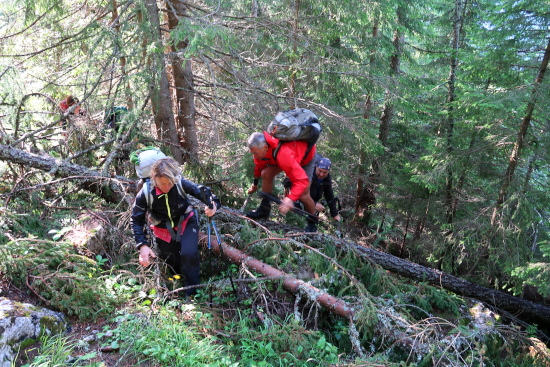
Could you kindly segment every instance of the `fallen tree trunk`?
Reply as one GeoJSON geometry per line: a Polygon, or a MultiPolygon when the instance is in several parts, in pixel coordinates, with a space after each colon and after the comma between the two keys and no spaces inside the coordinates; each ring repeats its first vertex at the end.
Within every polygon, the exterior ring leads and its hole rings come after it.
{"type": "MultiPolygon", "coordinates": [[[[326,242],[331,242],[338,246],[357,250],[360,255],[371,262],[387,270],[408,278],[438,286],[462,296],[474,298],[494,307],[511,313],[516,317],[527,322],[542,325],[550,325],[550,307],[514,296],[504,292],[482,286],[440,271],[423,266],[358,244],[350,241],[340,239],[324,234],[319,234],[308,237],[322,240],[326,237],[326,242]]],[[[267,229],[286,232],[292,230],[296,231],[296,228],[285,224],[269,221],[261,221],[261,225],[265,226],[267,229]]],[[[225,207],[222,213],[224,220],[236,222],[245,219],[242,213],[225,207]]]]}
{"type": "MultiPolygon", "coordinates": [[[[283,286],[286,290],[296,294],[302,290],[308,294],[310,298],[317,302],[322,306],[332,312],[349,320],[353,315],[354,311],[352,307],[344,301],[332,296],[309,284],[258,260],[237,249],[222,242],[221,244],[223,252],[221,252],[215,236],[211,236],[211,247],[218,255],[225,256],[231,261],[239,265],[244,265],[267,277],[279,278],[283,280],[283,286]]],[[[203,246],[207,243],[208,238],[206,234],[201,233],[200,240],[203,246]]]]}
{"type": "Polygon", "coordinates": [[[389,254],[380,252],[373,249],[364,247],[354,243],[346,242],[346,245],[353,247],[360,254],[373,263],[402,276],[444,288],[462,296],[475,298],[496,308],[513,313],[517,317],[529,322],[548,325],[550,324],[550,307],[510,295],[504,292],[485,287],[479,285],[438,270],[433,269],[399,258],[389,254]]]}
{"type": "Polygon", "coordinates": [[[126,193],[126,188],[134,183],[123,176],[114,176],[106,175],[83,166],[74,164],[48,156],[44,156],[38,155],[6,145],[0,145],[0,160],[2,160],[42,170],[56,177],[67,177],[84,189],[97,195],[109,202],[114,203],[124,202],[131,206],[134,198],[126,193]]]}

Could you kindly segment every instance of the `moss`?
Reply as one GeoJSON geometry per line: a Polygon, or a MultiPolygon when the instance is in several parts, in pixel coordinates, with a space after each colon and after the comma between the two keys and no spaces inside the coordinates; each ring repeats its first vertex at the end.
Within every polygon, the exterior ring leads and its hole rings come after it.
{"type": "Polygon", "coordinates": [[[31,338],[27,338],[20,343],[19,347],[21,350],[26,348],[38,342],[38,340],[36,339],[31,338]]]}
{"type": "Polygon", "coordinates": [[[52,333],[59,334],[64,332],[65,330],[63,324],[58,321],[55,317],[51,316],[43,316],[40,320],[40,334],[42,335],[48,330],[52,332],[52,333]]]}

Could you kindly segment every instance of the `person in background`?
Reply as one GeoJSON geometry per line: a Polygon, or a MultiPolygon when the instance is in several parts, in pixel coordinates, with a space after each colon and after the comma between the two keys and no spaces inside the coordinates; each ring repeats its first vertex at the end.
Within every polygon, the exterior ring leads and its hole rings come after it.
{"type": "Polygon", "coordinates": [[[317,212],[321,212],[325,210],[325,208],[320,202],[323,197],[325,199],[330,211],[330,216],[336,221],[340,221],[340,216],[337,207],[337,199],[334,194],[332,184],[332,179],[330,174],[331,162],[328,158],[320,158],[317,162],[315,169],[315,173],[312,179],[310,190],[310,194],[315,204],[315,208],[317,212]]]}
{"type": "MultiPolygon", "coordinates": [[[[79,103],[78,99],[70,95],[63,100],[59,103],[59,107],[62,111],[64,113],[72,106],[78,103],[79,103]]],[[[85,115],[84,109],[83,111],[80,106],[78,106],[70,113],[73,114],[85,115]]]]}
{"type": "MultiPolygon", "coordinates": [[[[315,172],[311,181],[310,190],[310,195],[315,204],[315,208],[317,213],[325,211],[325,207],[320,201],[324,198],[329,208],[331,217],[336,221],[340,221],[340,215],[337,207],[338,199],[334,194],[332,184],[332,179],[330,175],[331,161],[327,158],[318,157],[317,163],[315,167],[315,172]]],[[[292,184],[289,178],[285,177],[282,183],[284,188],[285,195],[287,195],[291,188],[292,184]]],[[[294,204],[296,208],[303,210],[303,206],[299,201],[295,201],[294,204]]]]}
{"type": "MultiPolygon", "coordinates": [[[[132,228],[136,245],[139,252],[139,263],[146,268],[157,255],[150,247],[144,231],[148,213],[152,223],[152,228],[157,244],[160,258],[166,262],[174,271],[185,275],[186,286],[200,285],[200,258],[198,248],[199,223],[197,213],[185,194],[189,194],[200,200],[207,205],[204,210],[205,214],[211,218],[221,206],[219,199],[211,192],[209,188],[200,186],[182,177],[178,163],[173,158],[163,158],[156,161],[150,169],[150,184],[144,185],[136,197],[132,210],[132,228]],[[148,202],[148,196],[150,200],[150,206],[148,202]]],[[[197,292],[193,287],[185,291],[188,296],[192,296],[197,292]]]]}

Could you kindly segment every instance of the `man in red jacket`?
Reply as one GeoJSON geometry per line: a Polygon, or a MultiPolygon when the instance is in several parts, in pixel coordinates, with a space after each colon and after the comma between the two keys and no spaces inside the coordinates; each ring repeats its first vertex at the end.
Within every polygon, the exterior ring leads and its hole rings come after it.
{"type": "MultiPolygon", "coordinates": [[[[279,205],[280,212],[284,215],[294,206],[294,202],[298,200],[302,202],[306,211],[315,216],[315,205],[310,195],[310,184],[316,161],[316,149],[315,145],[306,155],[308,148],[308,143],[304,141],[295,141],[283,142],[279,147],[279,140],[266,133],[255,132],[248,138],[248,147],[254,158],[254,182],[247,194],[252,194],[258,190],[259,177],[262,179],[262,192],[272,194],[274,178],[279,172],[285,172],[292,183],[292,189],[279,205]]],[[[257,209],[245,214],[252,219],[268,219],[270,212],[270,200],[264,197],[257,209]]],[[[309,220],[305,232],[317,232],[315,221],[309,220]]]]}

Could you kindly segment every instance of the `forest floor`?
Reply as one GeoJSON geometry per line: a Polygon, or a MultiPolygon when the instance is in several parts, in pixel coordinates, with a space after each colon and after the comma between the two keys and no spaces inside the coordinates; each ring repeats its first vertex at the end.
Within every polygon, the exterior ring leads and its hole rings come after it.
{"type": "MultiPolygon", "coordinates": [[[[87,360],[87,364],[105,367],[134,367],[138,365],[138,361],[121,353],[120,350],[113,350],[103,345],[96,340],[88,344],[86,350],[83,349],[79,354],[82,355],[96,351],[96,356],[87,360]]],[[[108,322],[103,318],[92,321],[82,322],[74,318],[68,317],[68,323],[70,327],[66,335],[67,341],[67,345],[81,341],[88,336],[92,335],[96,332],[101,332],[108,322]]],[[[43,303],[38,297],[27,291],[24,291],[2,280],[0,288],[0,295],[13,301],[35,305],[39,305],[43,303]]],[[[14,365],[16,367],[20,367],[33,362],[33,359],[40,354],[38,348],[40,347],[40,343],[29,346],[20,351],[14,365]]],[[[157,367],[157,364],[149,364],[142,361],[139,365],[143,367],[157,367]]]]}

